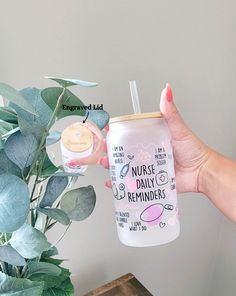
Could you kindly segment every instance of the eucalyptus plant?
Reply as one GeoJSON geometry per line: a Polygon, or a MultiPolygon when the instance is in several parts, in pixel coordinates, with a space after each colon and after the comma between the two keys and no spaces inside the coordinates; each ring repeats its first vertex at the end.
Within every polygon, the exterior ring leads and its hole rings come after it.
{"type": "MultiPolygon", "coordinates": [[[[58,83],[58,87],[49,87],[43,90],[36,88],[25,88],[19,91],[4,83],[0,83],[0,95],[7,99],[8,104],[0,108],[0,295],[36,296],[41,295],[73,295],[73,288],[70,278],[69,270],[61,266],[63,260],[52,257],[58,254],[56,245],[61,240],[73,221],[80,221],[86,219],[92,212],[95,206],[96,196],[93,186],[75,188],[75,182],[82,176],[78,174],[65,172],[62,167],[57,167],[48,157],[46,147],[60,140],[60,132],[50,130],[57,119],[72,115],[77,115],[80,121],[86,114],[86,109],[81,108],[73,111],[63,109],[61,105],[74,106],[85,106],[81,99],[68,89],[76,85],[83,87],[96,87],[96,83],[79,80],[48,77],[58,83]],[[54,245],[50,243],[45,235],[57,222],[66,226],[65,231],[54,245]]],[[[108,122],[109,116],[105,110],[90,110],[87,118],[102,130],[108,122]]]]}

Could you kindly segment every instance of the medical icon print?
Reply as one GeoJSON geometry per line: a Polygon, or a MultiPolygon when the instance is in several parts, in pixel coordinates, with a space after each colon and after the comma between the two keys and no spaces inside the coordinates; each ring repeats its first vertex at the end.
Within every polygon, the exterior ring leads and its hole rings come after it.
{"type": "Polygon", "coordinates": [[[165,171],[163,170],[161,170],[156,174],[155,178],[157,185],[160,185],[158,186],[164,185],[168,183],[168,173],[165,171]]]}
{"type": "Polygon", "coordinates": [[[166,129],[165,123],[162,119],[150,118],[151,119],[140,120],[138,129],[134,128],[136,120],[130,120],[118,122],[117,127],[115,122],[110,124],[107,139],[110,170],[115,209],[115,216],[119,239],[125,244],[131,246],[144,246],[159,245],[174,240],[179,234],[179,230],[178,207],[176,195],[175,176],[173,163],[172,150],[170,142],[169,134],[162,131],[166,129]],[[142,122],[145,127],[141,129],[142,122]]]}
{"type": "MultiPolygon", "coordinates": [[[[152,155],[158,155],[155,153],[161,152],[161,153],[165,152],[164,148],[155,148],[152,154],[149,152],[144,154],[140,148],[138,151],[139,156],[136,162],[136,156],[131,153],[125,153],[123,147],[114,147],[115,151],[121,150],[123,154],[115,154],[119,156],[119,160],[115,166],[113,163],[113,176],[116,176],[112,184],[113,195],[118,202],[127,198],[129,203],[144,202],[149,202],[147,206],[142,211],[139,216],[140,221],[147,223],[149,225],[157,225],[162,229],[168,224],[163,221],[165,215],[165,211],[174,211],[174,204],[160,202],[165,199],[173,187],[174,178],[173,177],[169,179],[168,173],[166,169],[157,169],[154,162],[147,165],[140,164],[140,155],[145,155],[147,160],[147,155],[150,156],[149,161],[153,159],[152,155]],[[118,171],[118,177],[115,171],[118,171]],[[118,181],[122,179],[122,183],[118,181]]],[[[159,154],[157,159],[160,159],[159,154]]]]}
{"type": "Polygon", "coordinates": [[[123,166],[120,172],[120,178],[123,178],[128,174],[130,166],[130,162],[129,162],[123,166]]]}
{"type": "Polygon", "coordinates": [[[130,166],[130,163],[134,157],[134,155],[130,156],[132,155],[129,155],[127,156],[130,161],[124,165],[121,169],[120,174],[120,178],[123,178],[128,174],[130,166]]]}
{"type": "Polygon", "coordinates": [[[162,229],[164,226],[163,227],[163,222],[161,222],[161,220],[164,210],[168,210],[173,211],[174,208],[173,205],[169,204],[164,205],[161,203],[155,203],[151,205],[150,205],[144,209],[140,215],[140,220],[141,220],[148,223],[153,222],[155,221],[160,222],[159,225],[162,229]],[[162,228],[161,226],[162,224],[162,228]]]}

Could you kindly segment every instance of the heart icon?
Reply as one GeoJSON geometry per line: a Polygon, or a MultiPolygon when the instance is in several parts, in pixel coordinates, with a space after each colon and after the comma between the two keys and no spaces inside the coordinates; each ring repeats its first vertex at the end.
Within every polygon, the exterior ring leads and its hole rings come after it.
{"type": "Polygon", "coordinates": [[[131,160],[134,158],[134,155],[131,156],[131,155],[126,156],[131,160]]]}
{"type": "Polygon", "coordinates": [[[160,222],[159,224],[160,228],[161,228],[165,227],[166,223],[160,222]]]}
{"type": "Polygon", "coordinates": [[[135,192],[137,189],[136,180],[131,179],[130,177],[126,176],[124,179],[125,183],[127,187],[130,192],[135,192]]]}

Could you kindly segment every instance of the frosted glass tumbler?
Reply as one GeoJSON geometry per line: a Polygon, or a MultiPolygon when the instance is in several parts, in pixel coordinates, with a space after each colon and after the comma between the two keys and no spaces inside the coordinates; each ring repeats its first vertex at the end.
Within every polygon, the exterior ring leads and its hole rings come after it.
{"type": "Polygon", "coordinates": [[[178,237],[180,229],[173,157],[172,149],[168,127],[160,112],[152,112],[121,116],[110,119],[109,126],[109,131],[107,137],[108,155],[110,167],[110,173],[112,184],[112,188],[114,199],[116,224],[119,238],[122,243],[129,246],[140,247],[160,245],[170,242],[178,237]]]}

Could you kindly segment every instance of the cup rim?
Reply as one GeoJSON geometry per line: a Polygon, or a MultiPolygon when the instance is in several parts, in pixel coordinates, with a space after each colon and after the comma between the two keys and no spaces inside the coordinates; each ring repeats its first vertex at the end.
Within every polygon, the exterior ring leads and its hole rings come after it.
{"type": "Polygon", "coordinates": [[[110,124],[123,121],[136,120],[142,119],[157,118],[163,118],[163,116],[161,112],[148,112],[146,113],[142,113],[132,114],[120,116],[115,117],[111,118],[110,117],[109,124],[110,124]]]}

